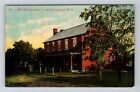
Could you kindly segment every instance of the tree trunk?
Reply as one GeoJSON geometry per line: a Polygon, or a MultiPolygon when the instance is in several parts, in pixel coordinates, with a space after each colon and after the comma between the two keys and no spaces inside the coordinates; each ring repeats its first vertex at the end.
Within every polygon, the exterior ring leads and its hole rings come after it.
{"type": "Polygon", "coordinates": [[[120,55],[117,54],[116,57],[116,62],[115,60],[116,64],[116,68],[118,79],[119,83],[120,82],[122,81],[121,72],[121,65],[120,61],[121,63],[121,59],[120,55]]]}
{"type": "Polygon", "coordinates": [[[102,80],[102,69],[100,64],[99,73],[99,79],[102,80]]]}

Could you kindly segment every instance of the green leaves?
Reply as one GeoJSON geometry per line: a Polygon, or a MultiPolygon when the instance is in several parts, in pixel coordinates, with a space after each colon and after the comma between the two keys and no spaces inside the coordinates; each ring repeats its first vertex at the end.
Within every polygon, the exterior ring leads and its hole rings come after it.
{"type": "MultiPolygon", "coordinates": [[[[80,18],[84,19],[86,21],[91,20],[89,21],[94,21],[92,20],[93,18],[95,22],[96,20],[97,25],[96,26],[97,29],[92,36],[93,36],[97,39],[94,42],[95,45],[96,43],[96,47],[101,49],[106,48],[108,48],[110,46],[118,50],[119,49],[125,47],[127,49],[132,46],[132,43],[134,46],[134,13],[133,8],[135,8],[131,5],[94,5],[96,6],[92,6],[87,9],[86,9],[80,14],[80,18]]],[[[89,23],[90,26],[88,27],[92,27],[94,26],[89,23]]]]}
{"type": "Polygon", "coordinates": [[[20,61],[27,62],[25,61],[29,62],[33,62],[32,61],[34,57],[34,53],[35,55],[34,50],[32,46],[29,42],[25,42],[21,40],[17,42],[14,43],[16,44],[13,44],[14,48],[14,53],[16,54],[16,58],[15,58],[18,62],[20,61]]]}
{"type": "Polygon", "coordinates": [[[107,49],[112,48],[114,53],[118,54],[121,53],[125,52],[130,53],[129,49],[134,49],[134,9],[133,5],[94,5],[96,6],[92,6],[82,12],[81,13],[79,17],[85,20],[86,21],[90,21],[87,26],[88,28],[89,26],[89,30],[87,30],[88,34],[87,36],[86,34],[85,40],[83,43],[83,50],[86,50],[86,45],[88,44],[90,47],[91,54],[89,59],[92,60],[90,61],[96,60],[96,63],[100,65],[104,65],[104,50],[107,49]],[[95,30],[90,30],[94,28],[95,30]]]}

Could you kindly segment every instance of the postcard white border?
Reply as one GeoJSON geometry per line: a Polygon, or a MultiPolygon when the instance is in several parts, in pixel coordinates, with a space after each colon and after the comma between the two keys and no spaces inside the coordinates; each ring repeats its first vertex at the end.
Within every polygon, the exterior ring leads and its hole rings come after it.
{"type": "Polygon", "coordinates": [[[92,91],[99,92],[133,92],[137,92],[140,88],[140,66],[139,68],[140,62],[140,40],[139,42],[140,36],[140,30],[139,32],[140,26],[140,11],[139,13],[140,5],[140,1],[138,0],[47,0],[49,1],[45,0],[0,0],[0,91],[3,92],[39,92],[46,91],[48,92],[53,91],[57,91],[66,92],[64,91],[71,92],[78,92],[76,91],[83,92],[87,91],[90,92],[94,92],[92,91]],[[30,87],[26,88],[22,87],[16,87],[8,88],[10,87],[5,87],[5,65],[4,60],[5,62],[4,45],[5,44],[4,37],[4,6],[8,4],[19,4],[23,5],[24,4],[135,4],[135,10],[136,14],[135,21],[136,22],[135,27],[135,83],[134,87],[127,88],[119,87],[115,88],[117,87],[108,87],[102,88],[102,87],[82,88],[73,88],[65,87],[60,88],[50,87],[52,88],[46,87],[40,87],[42,88],[36,87],[34,88],[30,87]]]}

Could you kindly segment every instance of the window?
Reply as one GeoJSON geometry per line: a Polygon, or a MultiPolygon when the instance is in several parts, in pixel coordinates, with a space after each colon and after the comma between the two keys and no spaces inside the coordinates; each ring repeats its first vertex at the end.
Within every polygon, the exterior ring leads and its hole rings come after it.
{"type": "Polygon", "coordinates": [[[75,37],[73,37],[73,47],[75,47],[77,43],[77,38],[75,37]]]}
{"type": "Polygon", "coordinates": [[[58,41],[58,51],[61,51],[61,41],[58,41]]]}
{"type": "Polygon", "coordinates": [[[54,46],[54,42],[52,42],[52,51],[54,51],[55,47],[54,46]]]}
{"type": "Polygon", "coordinates": [[[65,50],[68,50],[68,39],[65,39],[65,50]]]}

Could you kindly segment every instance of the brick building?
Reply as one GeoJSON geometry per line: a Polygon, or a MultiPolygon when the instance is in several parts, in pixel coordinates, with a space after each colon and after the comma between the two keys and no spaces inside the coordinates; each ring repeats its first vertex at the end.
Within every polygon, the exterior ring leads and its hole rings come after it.
{"type": "MultiPolygon", "coordinates": [[[[64,30],[57,31],[59,30],[56,28],[53,29],[53,36],[48,39],[44,42],[44,46],[46,54],[47,66],[47,67],[51,67],[60,68],[65,71],[69,70],[74,71],[74,70],[83,71],[84,73],[85,69],[93,67],[93,68],[97,68],[98,67],[96,62],[95,61],[91,61],[89,58],[91,51],[90,53],[90,49],[87,45],[85,51],[83,47],[83,42],[85,38],[87,33],[88,27],[86,25],[88,24],[82,24],[77,26],[64,30]]],[[[108,51],[105,52],[105,57],[108,57],[108,51]]]]}

